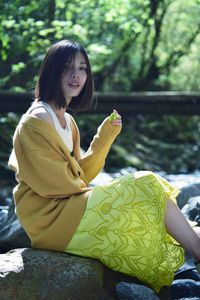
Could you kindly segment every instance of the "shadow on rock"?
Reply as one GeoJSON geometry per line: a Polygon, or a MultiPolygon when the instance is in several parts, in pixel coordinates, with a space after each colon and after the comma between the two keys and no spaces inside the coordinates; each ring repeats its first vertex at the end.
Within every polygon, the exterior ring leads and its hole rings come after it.
{"type": "Polygon", "coordinates": [[[3,253],[8,251],[12,249],[18,248],[31,247],[31,243],[26,233],[19,222],[15,213],[15,206],[14,201],[11,201],[11,203],[9,207],[0,207],[0,253],[3,253]]]}

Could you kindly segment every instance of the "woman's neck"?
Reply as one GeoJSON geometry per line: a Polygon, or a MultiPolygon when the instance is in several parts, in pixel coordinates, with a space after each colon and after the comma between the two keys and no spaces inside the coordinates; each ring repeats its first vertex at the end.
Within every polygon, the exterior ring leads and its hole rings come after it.
{"type": "Polygon", "coordinates": [[[62,107],[60,108],[57,106],[52,102],[50,102],[49,105],[51,106],[58,118],[62,118],[60,119],[64,118],[64,115],[66,111],[67,107],[62,107]]]}
{"type": "Polygon", "coordinates": [[[64,113],[65,115],[66,109],[67,107],[62,108],[64,107],[59,108],[58,106],[57,106],[52,102],[49,103],[49,104],[53,110],[62,128],[65,129],[67,125],[66,119],[64,113]]]}
{"type": "Polygon", "coordinates": [[[53,101],[50,101],[49,104],[52,108],[57,116],[57,117],[61,118],[65,117],[64,116],[65,111],[66,113],[67,107],[71,101],[72,98],[70,97],[69,96],[67,100],[66,98],[66,106],[64,107],[59,108],[53,101]]]}

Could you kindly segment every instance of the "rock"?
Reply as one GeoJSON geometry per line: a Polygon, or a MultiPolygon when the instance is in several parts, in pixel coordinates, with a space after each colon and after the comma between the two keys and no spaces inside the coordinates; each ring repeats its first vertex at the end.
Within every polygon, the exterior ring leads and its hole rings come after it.
{"type": "Polygon", "coordinates": [[[189,220],[196,221],[200,227],[200,196],[196,196],[198,197],[193,197],[189,199],[188,203],[185,205],[184,206],[181,210],[185,217],[189,219],[189,220]]]}
{"type": "Polygon", "coordinates": [[[136,300],[134,299],[141,300],[159,300],[159,298],[152,289],[143,285],[131,283],[124,282],[120,282],[116,287],[117,295],[120,300],[136,300]]]}
{"type": "MultiPolygon", "coordinates": [[[[185,298],[178,298],[178,300],[200,300],[200,297],[188,297],[190,298],[186,297],[187,298],[183,297],[185,298]]],[[[176,298],[175,300],[177,300],[176,298]]]]}
{"type": "Polygon", "coordinates": [[[19,248],[30,247],[31,245],[30,239],[28,237],[18,220],[15,213],[15,208],[14,201],[12,201],[10,206],[9,207],[9,208],[4,207],[6,208],[1,207],[0,214],[0,252],[2,253],[8,251],[12,249],[19,248]]]}
{"type": "Polygon", "coordinates": [[[183,207],[188,201],[191,197],[193,197],[200,196],[200,183],[195,183],[197,184],[192,184],[181,188],[181,192],[178,196],[177,199],[177,203],[179,207],[179,208],[183,208],[183,207]]]}
{"type": "Polygon", "coordinates": [[[80,300],[84,299],[93,300],[111,300],[115,299],[103,288],[103,265],[94,260],[70,255],[66,253],[62,253],[42,250],[24,249],[16,249],[4,254],[0,254],[0,290],[1,300],[15,299],[20,300],[33,300],[37,299],[44,300],[53,300],[57,299],[62,300],[80,300]]]}
{"type": "Polygon", "coordinates": [[[8,187],[3,186],[2,188],[1,183],[0,181],[1,190],[0,188],[0,202],[1,206],[10,206],[10,204],[12,200],[11,193],[12,195],[12,189],[8,187]]]}
{"type": "MultiPolygon", "coordinates": [[[[145,285],[140,281],[140,280],[135,277],[131,276],[115,271],[112,270],[104,266],[104,285],[106,288],[106,289],[110,291],[110,293],[116,297],[116,299],[119,299],[119,294],[118,296],[116,286],[121,283],[132,284],[143,286],[145,285]]],[[[166,286],[164,286],[160,291],[158,295],[159,299],[166,300],[171,300],[170,295],[170,287],[166,286]]]]}
{"type": "Polygon", "coordinates": [[[197,271],[193,261],[193,259],[189,260],[188,261],[186,257],[186,261],[176,272],[174,278],[174,280],[181,279],[191,279],[196,281],[200,281],[200,275],[197,271]]]}
{"type": "Polygon", "coordinates": [[[189,299],[192,297],[198,297],[196,298],[200,299],[200,283],[199,281],[195,281],[191,279],[177,279],[179,280],[174,280],[171,287],[171,299],[179,299],[184,298],[189,299]]]}
{"type": "Polygon", "coordinates": [[[200,297],[188,297],[190,298],[186,297],[188,298],[179,298],[179,300],[200,300],[200,297]]]}
{"type": "MultiPolygon", "coordinates": [[[[17,300],[33,300],[37,299],[44,300],[60,300],[64,299],[71,300],[81,300],[85,299],[90,300],[111,300],[118,299],[115,287],[120,282],[128,281],[132,284],[143,286],[138,279],[112,270],[106,267],[97,260],[87,258],[83,258],[65,253],[51,251],[28,249],[16,249],[4,254],[0,254],[0,300],[6,300],[10,299],[17,300]]],[[[149,298],[156,299],[169,300],[169,288],[164,287],[161,291],[158,298],[149,298]]],[[[151,289],[147,288],[151,291],[152,295],[155,294],[151,289]]],[[[142,289],[147,289],[144,285],[142,289]]]]}

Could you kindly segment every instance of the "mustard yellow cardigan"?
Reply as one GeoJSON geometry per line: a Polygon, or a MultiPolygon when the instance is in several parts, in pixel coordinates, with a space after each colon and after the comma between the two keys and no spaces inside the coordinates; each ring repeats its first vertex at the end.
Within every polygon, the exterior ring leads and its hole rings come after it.
{"type": "Polygon", "coordinates": [[[120,131],[122,127],[112,125],[108,118],[104,120],[93,139],[87,152],[80,158],[80,135],[76,124],[73,118],[71,119],[74,144],[74,156],[71,155],[55,128],[45,121],[30,115],[24,114],[19,123],[14,134],[13,141],[13,149],[8,163],[10,168],[16,172],[16,179],[18,183],[13,192],[16,208],[16,213],[18,218],[28,235],[32,243],[32,248],[48,249],[60,251],[64,250],[72,237],[84,213],[88,198],[92,190],[87,184],[97,175],[104,165],[107,154],[115,138],[120,131]]]}

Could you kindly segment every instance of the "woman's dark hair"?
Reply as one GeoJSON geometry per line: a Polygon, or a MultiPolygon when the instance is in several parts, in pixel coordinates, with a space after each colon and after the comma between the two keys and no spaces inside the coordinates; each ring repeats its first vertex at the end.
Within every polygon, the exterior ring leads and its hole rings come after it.
{"type": "Polygon", "coordinates": [[[84,111],[90,108],[93,100],[94,84],[91,69],[90,63],[86,52],[84,48],[79,44],[72,41],[67,40],[63,40],[51,46],[46,55],[40,69],[39,73],[39,77],[36,85],[35,92],[35,101],[43,100],[47,102],[53,101],[59,108],[66,106],[66,101],[63,92],[61,83],[62,75],[66,69],[66,65],[75,59],[77,52],[81,52],[86,61],[87,67],[87,79],[85,84],[81,92],[78,96],[72,98],[72,99],[68,107],[75,111],[84,111]]]}

